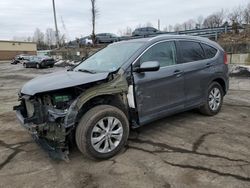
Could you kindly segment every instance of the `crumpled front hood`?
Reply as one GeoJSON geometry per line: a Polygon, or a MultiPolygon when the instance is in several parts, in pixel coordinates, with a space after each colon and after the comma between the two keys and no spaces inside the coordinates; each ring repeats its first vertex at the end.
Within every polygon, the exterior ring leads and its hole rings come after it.
{"type": "Polygon", "coordinates": [[[80,72],[70,71],[59,71],[61,72],[57,72],[45,75],[40,76],[31,80],[25,84],[21,90],[22,95],[23,94],[30,95],[34,95],[38,93],[46,92],[66,88],[77,86],[89,83],[103,80],[107,78],[109,73],[107,72],[103,73],[99,73],[93,74],[80,72]]]}

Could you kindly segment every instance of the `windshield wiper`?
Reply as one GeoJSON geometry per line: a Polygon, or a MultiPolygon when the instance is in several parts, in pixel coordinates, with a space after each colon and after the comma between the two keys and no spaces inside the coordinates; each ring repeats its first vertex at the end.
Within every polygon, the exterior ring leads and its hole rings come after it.
{"type": "Polygon", "coordinates": [[[82,69],[78,69],[77,71],[88,73],[93,74],[97,73],[96,72],[92,70],[82,69]]]}

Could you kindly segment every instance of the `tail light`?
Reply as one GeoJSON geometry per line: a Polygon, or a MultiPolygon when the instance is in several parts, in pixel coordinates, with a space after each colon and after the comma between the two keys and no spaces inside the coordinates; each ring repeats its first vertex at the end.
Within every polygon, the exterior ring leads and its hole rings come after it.
{"type": "Polygon", "coordinates": [[[228,64],[227,54],[228,53],[224,52],[224,64],[228,65],[226,64],[228,64]]]}

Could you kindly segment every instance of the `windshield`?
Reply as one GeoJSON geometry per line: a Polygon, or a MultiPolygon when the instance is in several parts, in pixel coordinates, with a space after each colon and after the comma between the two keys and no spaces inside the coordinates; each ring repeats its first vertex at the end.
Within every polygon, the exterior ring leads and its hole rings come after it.
{"type": "Polygon", "coordinates": [[[76,67],[73,69],[76,71],[80,71],[85,70],[95,72],[109,72],[118,70],[122,65],[125,61],[129,59],[143,44],[142,42],[126,42],[124,43],[119,43],[111,45],[101,50],[95,54],[84,61],[76,67]]]}

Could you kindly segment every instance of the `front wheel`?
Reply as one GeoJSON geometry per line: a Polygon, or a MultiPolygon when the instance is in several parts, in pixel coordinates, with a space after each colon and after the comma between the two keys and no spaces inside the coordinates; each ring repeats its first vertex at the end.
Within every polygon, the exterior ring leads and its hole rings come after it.
{"type": "Polygon", "coordinates": [[[40,69],[40,66],[37,62],[36,67],[38,69],[40,69]]]}
{"type": "Polygon", "coordinates": [[[119,109],[113,106],[107,105],[100,105],[91,109],[82,117],[76,130],[76,142],[79,149],[84,155],[90,158],[99,159],[107,159],[115,155],[123,148],[127,141],[129,132],[129,123],[127,118],[125,114],[119,109]]]}
{"type": "Polygon", "coordinates": [[[224,95],[223,90],[220,84],[216,82],[212,82],[209,87],[206,95],[206,99],[205,103],[200,109],[201,113],[205,114],[206,115],[212,116],[217,114],[220,110],[223,102],[223,97],[224,95]]]}

